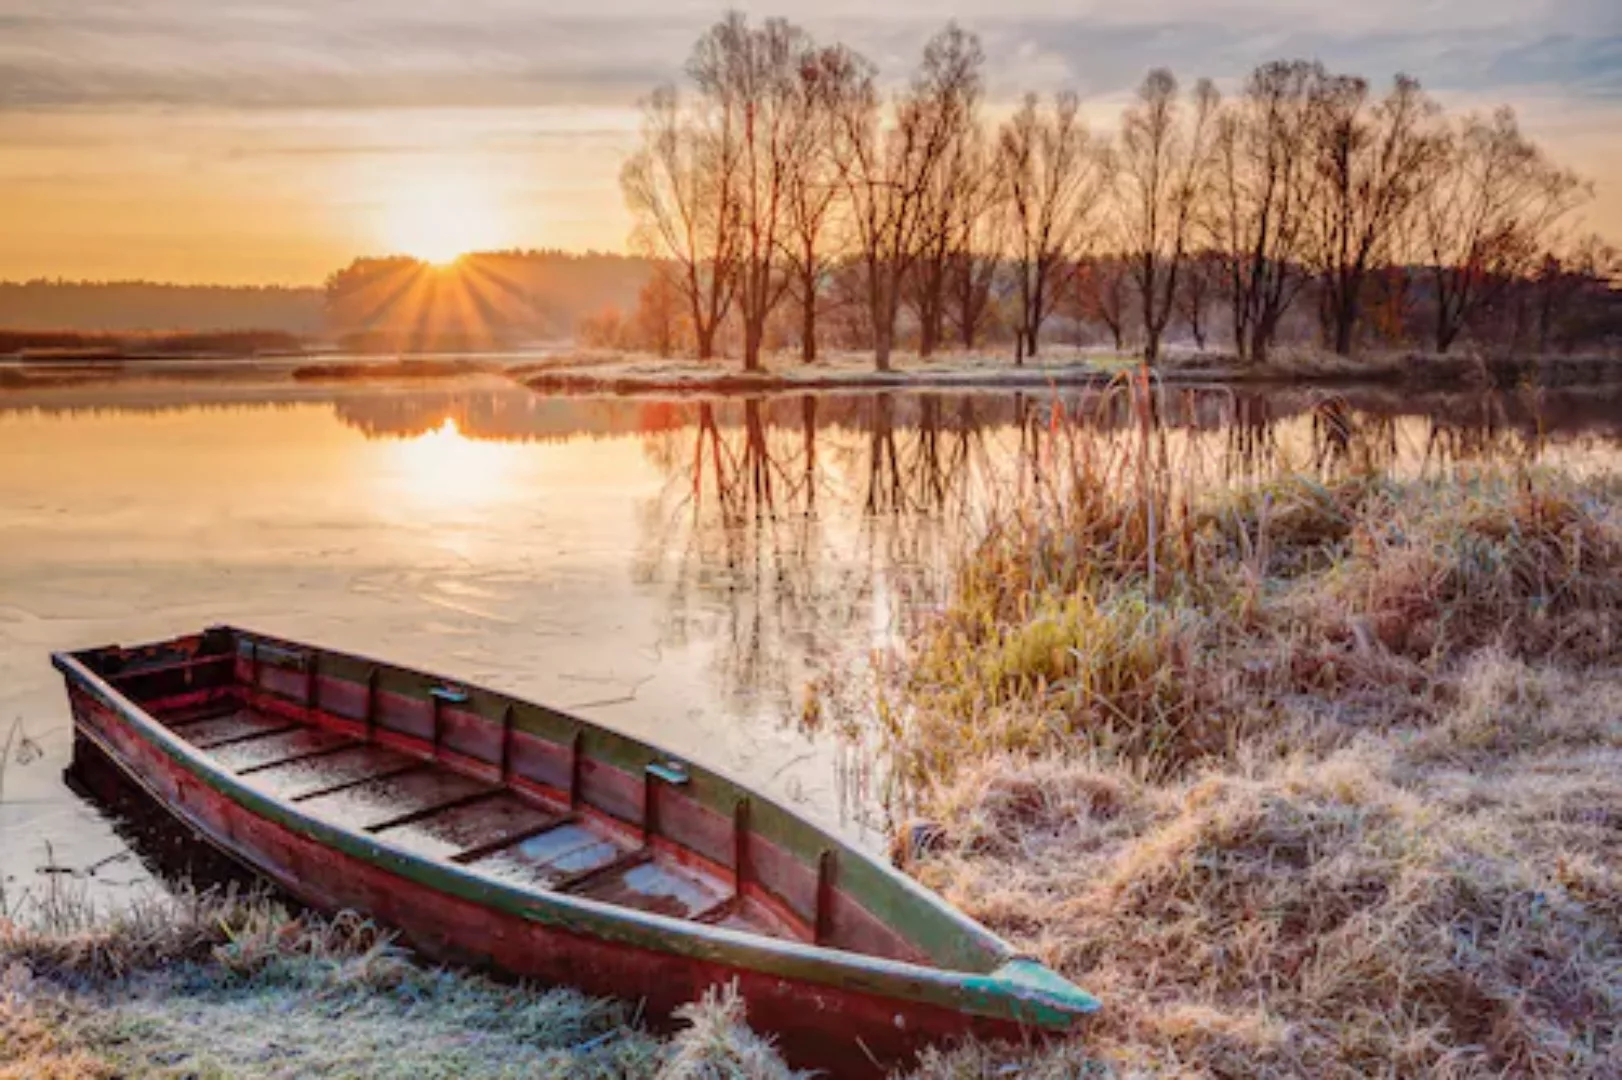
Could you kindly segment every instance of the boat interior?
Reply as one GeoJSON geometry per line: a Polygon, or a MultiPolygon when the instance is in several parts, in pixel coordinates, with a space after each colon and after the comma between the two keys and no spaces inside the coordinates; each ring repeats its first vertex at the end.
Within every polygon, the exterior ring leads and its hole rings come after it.
{"type": "Polygon", "coordinates": [[[440,860],[527,890],[566,894],[698,923],[935,966],[988,970],[1003,959],[992,946],[893,883],[880,869],[772,802],[609,729],[485,690],[445,682],[427,674],[222,627],[152,647],[92,650],[76,657],[223,773],[306,814],[431,860],[440,860]]]}

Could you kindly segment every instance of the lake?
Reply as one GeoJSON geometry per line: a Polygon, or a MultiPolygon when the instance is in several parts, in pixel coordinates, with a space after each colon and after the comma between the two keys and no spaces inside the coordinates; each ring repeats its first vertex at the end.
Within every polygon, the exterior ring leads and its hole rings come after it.
{"type": "MultiPolygon", "coordinates": [[[[546,398],[494,375],[431,383],[308,385],[267,378],[140,378],[0,392],[0,749],[0,875],[10,890],[38,886],[43,870],[117,892],[148,879],[107,815],[63,785],[73,739],[63,689],[47,658],[52,650],[160,639],[221,621],[381,657],[538,700],[632,732],[743,778],[862,843],[883,843],[883,765],[864,736],[872,711],[875,660],[948,593],[952,553],[1021,486],[1038,485],[1068,423],[1130,433],[1127,402],[1096,393],[924,392],[776,396],[756,399],[546,398]]],[[[1503,455],[1585,471],[1622,465],[1622,398],[1527,393],[1420,396],[1386,389],[1168,390],[1160,417],[1215,481],[1264,476],[1279,469],[1432,471],[1503,455]]]]}

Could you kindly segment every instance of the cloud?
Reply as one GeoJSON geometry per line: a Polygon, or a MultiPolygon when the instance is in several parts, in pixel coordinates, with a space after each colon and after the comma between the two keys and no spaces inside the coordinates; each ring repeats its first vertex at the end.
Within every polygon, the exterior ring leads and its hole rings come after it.
{"type": "MultiPolygon", "coordinates": [[[[530,0],[0,0],[0,230],[3,273],[93,275],[139,272],[161,277],[312,280],[380,239],[367,233],[364,206],[401,177],[432,168],[475,170],[513,201],[528,243],[616,247],[627,227],[615,177],[638,124],[634,104],[661,81],[679,78],[691,44],[729,0],[696,5],[665,0],[595,0],[562,13],[530,0]]],[[[950,13],[984,38],[992,99],[1004,107],[1025,90],[1077,89],[1101,128],[1114,125],[1118,103],[1152,66],[1168,66],[1188,81],[1206,74],[1231,88],[1261,61],[1305,56],[1382,83],[1398,71],[1416,75],[1454,110],[1511,102],[1556,157],[1600,181],[1591,222],[1612,232],[1622,230],[1622,161],[1616,148],[1622,93],[1622,4],[1608,0],[1131,0],[953,0],[950,13]]],[[[824,40],[842,40],[866,53],[892,81],[906,77],[927,38],[946,20],[938,0],[742,0],[752,16],[787,15],[824,40]]]]}
{"type": "MultiPolygon", "coordinates": [[[[630,104],[658,82],[676,76],[693,38],[719,13],[647,0],[601,0],[585,15],[543,12],[528,0],[461,0],[457,3],[404,4],[389,0],[292,0],[259,4],[240,0],[81,0],[63,4],[0,0],[0,44],[0,107],[160,105],[267,109],[630,104]]],[[[1575,95],[1622,94],[1622,16],[1613,0],[1548,0],[1531,4],[1501,0],[1371,0],[1358,4],[1313,5],[1306,13],[1287,0],[1140,0],[1127,8],[1102,0],[962,0],[953,11],[986,38],[993,85],[1007,90],[1062,81],[1096,95],[1129,88],[1153,64],[1184,73],[1235,77],[1265,58],[1305,55],[1377,77],[1410,70],[1438,88],[1468,91],[1506,83],[1552,86],[1575,95]]],[[[754,5],[763,13],[789,14],[822,36],[846,39],[898,77],[943,18],[932,0],[893,0],[876,13],[870,0],[835,0],[795,13],[790,4],[754,5]]]]}

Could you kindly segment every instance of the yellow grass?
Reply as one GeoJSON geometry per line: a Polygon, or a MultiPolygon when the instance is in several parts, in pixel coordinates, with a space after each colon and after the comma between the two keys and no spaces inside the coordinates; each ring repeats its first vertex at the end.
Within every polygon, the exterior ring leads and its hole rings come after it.
{"type": "MultiPolygon", "coordinates": [[[[1083,1045],[1118,1076],[1622,1076],[1622,519],[1614,480],[1579,481],[1506,463],[1432,479],[1284,476],[1262,487],[1228,491],[1192,483],[1160,450],[1152,432],[1123,453],[1076,438],[1061,494],[1013,510],[964,561],[956,600],[917,636],[890,708],[907,804],[938,827],[909,868],[956,904],[1101,996],[1106,1006],[1083,1045]]],[[[928,1062],[926,1076],[980,1075],[979,1049],[928,1062]]],[[[1051,1057],[1025,1060],[1033,1076],[1058,1068],[1051,1057]]]]}

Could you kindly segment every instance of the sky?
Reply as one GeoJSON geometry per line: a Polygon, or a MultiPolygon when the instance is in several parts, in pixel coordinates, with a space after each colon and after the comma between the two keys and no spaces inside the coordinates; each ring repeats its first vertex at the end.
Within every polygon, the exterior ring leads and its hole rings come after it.
{"type": "Polygon", "coordinates": [[[140,278],[186,282],[315,284],[357,255],[396,251],[449,256],[462,246],[623,249],[630,224],[618,188],[619,165],[636,143],[639,101],[659,83],[677,78],[693,40],[729,6],[794,19],[823,40],[845,40],[899,80],[949,14],[984,39],[993,105],[1030,91],[1078,90],[1102,131],[1149,67],[1168,66],[1185,80],[1207,75],[1232,88],[1260,61],[1305,56],[1383,84],[1399,71],[1413,74],[1453,110],[1514,105],[1526,130],[1597,186],[1583,223],[1622,241],[1622,0],[1132,0],[834,0],[722,5],[673,0],[594,0],[588,5],[519,0],[0,0],[0,278],[140,278]]]}

